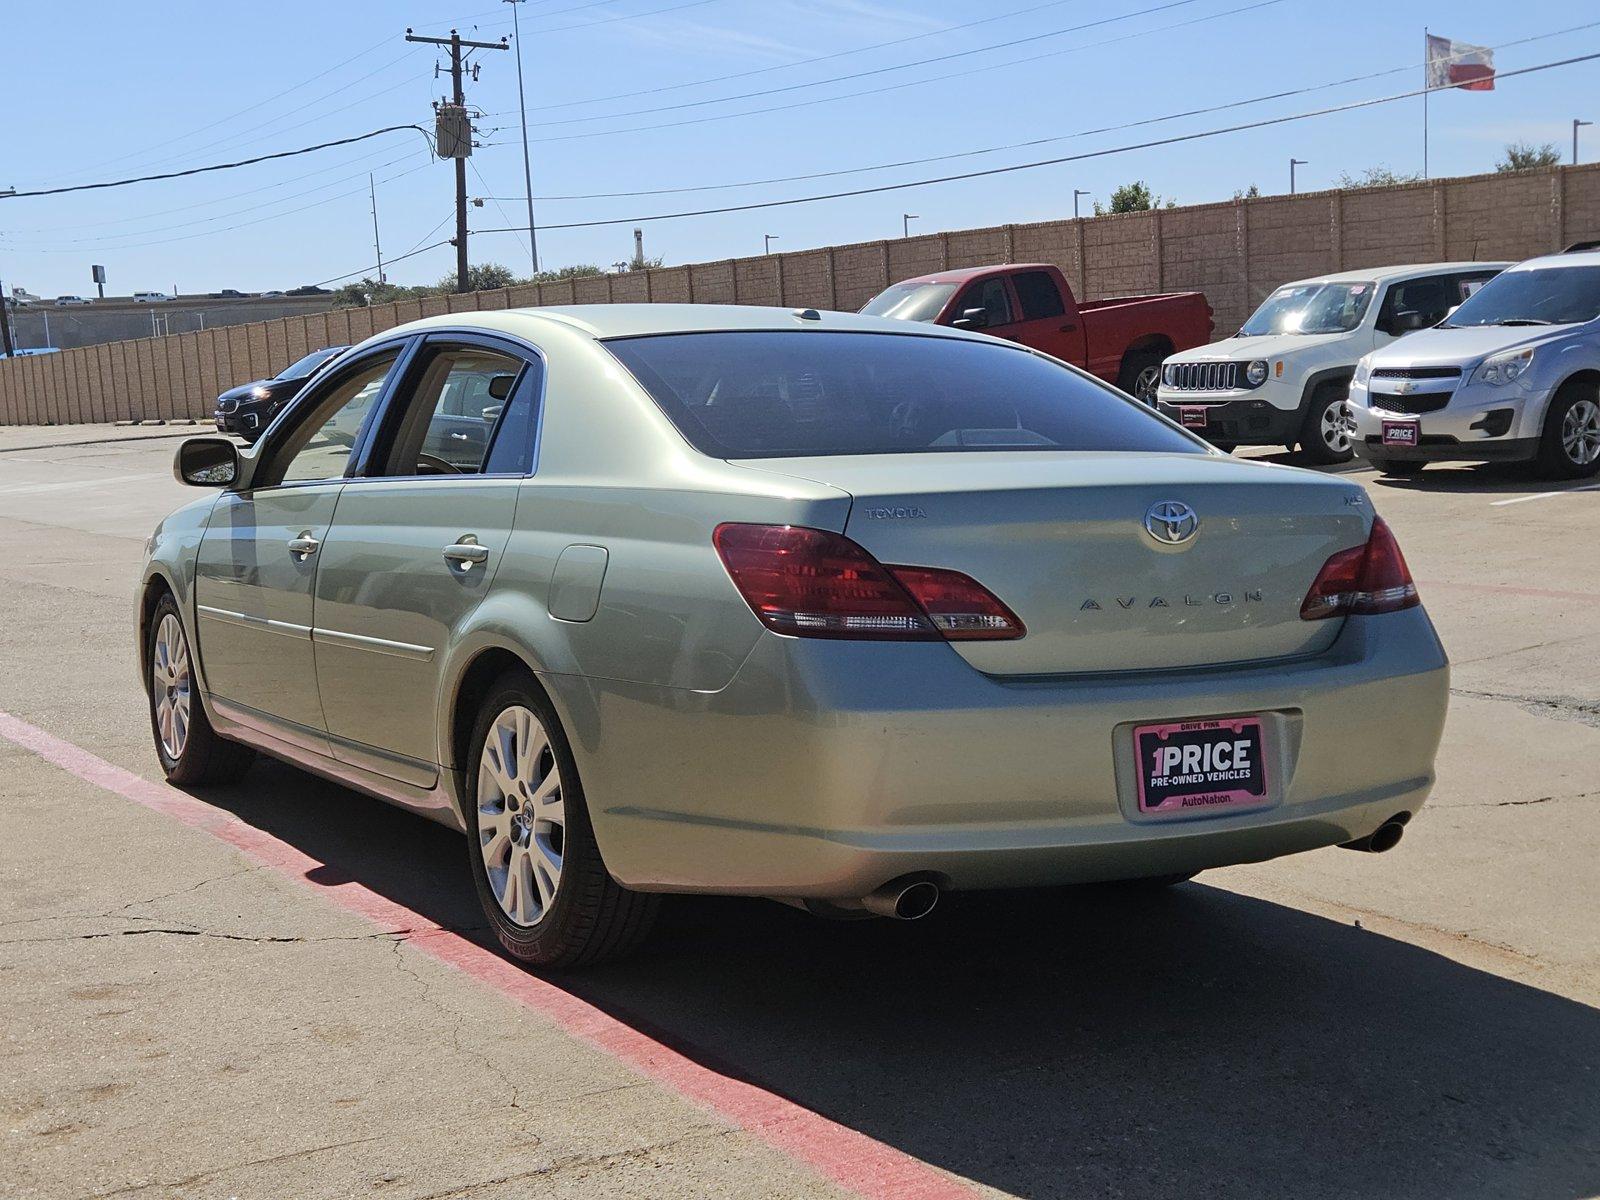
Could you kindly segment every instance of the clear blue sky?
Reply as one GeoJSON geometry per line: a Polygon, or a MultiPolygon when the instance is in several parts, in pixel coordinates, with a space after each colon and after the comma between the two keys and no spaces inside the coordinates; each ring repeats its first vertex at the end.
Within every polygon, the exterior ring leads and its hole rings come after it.
{"type": "MultiPolygon", "coordinates": [[[[540,225],[641,215],[825,192],[1094,150],[1418,87],[1424,30],[1490,46],[1600,20],[1592,0],[1549,0],[1514,5],[1486,0],[1271,0],[1141,0],[531,0],[521,8],[536,196],[681,188],[855,168],[1066,135],[1403,67],[1405,71],[1222,112],[967,159],[802,182],[634,198],[540,201],[540,225]],[[743,78],[675,87],[740,72],[743,78]]],[[[403,42],[405,28],[494,39],[510,30],[509,6],[490,0],[276,0],[273,4],[87,1],[6,5],[8,125],[0,184],[24,189],[172,170],[310,144],[397,123],[431,124],[430,101],[447,89],[432,49],[403,42]]],[[[107,265],[111,291],[288,288],[371,266],[374,257],[365,172],[375,171],[385,256],[450,234],[451,167],[428,159],[414,132],[353,146],[205,177],[52,198],[0,200],[0,278],[46,296],[92,293],[90,264],[107,265]]],[[[1074,187],[1100,196],[1135,177],[1183,203],[1225,199],[1254,182],[1266,193],[1286,191],[1290,156],[1309,160],[1298,176],[1305,191],[1377,163],[1408,172],[1421,168],[1421,100],[1008,175],[771,210],[645,224],[647,251],[675,264],[759,253],[766,233],[787,250],[898,234],[906,211],[920,232],[1071,215],[1074,187]]],[[[1494,94],[1450,93],[1432,100],[1432,173],[1485,172],[1511,138],[1569,145],[1572,117],[1600,119],[1600,61],[1504,82],[1494,94]]],[[[485,51],[468,99],[487,113],[468,193],[511,198],[523,194],[514,54],[485,51]]],[[[541,265],[609,264],[629,254],[631,225],[540,233],[541,265]]],[[[1501,71],[1600,50],[1599,26],[1498,51],[1501,71]]],[[[472,258],[529,270],[525,241],[509,233],[472,239],[472,258]]],[[[432,282],[453,268],[448,246],[394,265],[396,282],[432,282]]],[[[512,200],[470,210],[474,228],[519,224],[525,209],[512,200]]],[[[1584,162],[1600,156],[1600,128],[1585,131],[1584,162]]]]}

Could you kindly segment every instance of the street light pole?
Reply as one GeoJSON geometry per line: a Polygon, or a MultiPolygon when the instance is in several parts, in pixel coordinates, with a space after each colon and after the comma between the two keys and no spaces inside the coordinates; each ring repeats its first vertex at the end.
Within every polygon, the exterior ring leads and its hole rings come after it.
{"type": "Polygon", "coordinates": [[[1578,148],[1579,128],[1586,126],[1593,125],[1595,122],[1582,120],[1575,118],[1572,123],[1572,165],[1578,165],[1578,148]]]}
{"type": "Polygon", "coordinates": [[[1296,194],[1296,167],[1299,165],[1308,165],[1308,160],[1301,160],[1291,157],[1289,169],[1290,171],[1290,186],[1289,191],[1291,195],[1296,194]]]}
{"type": "Polygon", "coordinates": [[[1079,219],[1079,198],[1083,196],[1087,196],[1092,193],[1087,190],[1082,190],[1074,188],[1073,193],[1074,217],[1075,220],[1079,219]]]}
{"type": "Polygon", "coordinates": [[[540,271],[536,237],[536,228],[531,180],[531,165],[529,148],[522,61],[517,6],[526,0],[503,0],[512,6],[518,82],[525,179],[525,194],[527,199],[528,223],[533,271],[536,275],[540,271]]]}
{"type": "Polygon", "coordinates": [[[776,235],[764,234],[764,255],[770,255],[770,242],[773,240],[782,240],[776,235]]]}
{"type": "Polygon", "coordinates": [[[920,219],[920,216],[915,214],[903,213],[903,237],[909,238],[909,221],[913,219],[920,219]]]}
{"type": "MultiPolygon", "coordinates": [[[[9,309],[3,294],[3,285],[0,285],[0,346],[8,359],[14,356],[15,350],[12,334],[9,309]]],[[[0,196],[9,196],[15,194],[15,188],[0,189],[0,196]]]]}

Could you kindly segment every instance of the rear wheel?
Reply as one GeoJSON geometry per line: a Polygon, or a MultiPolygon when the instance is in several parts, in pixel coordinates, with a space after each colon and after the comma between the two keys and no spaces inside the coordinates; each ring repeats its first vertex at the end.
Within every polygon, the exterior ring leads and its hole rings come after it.
{"type": "Polygon", "coordinates": [[[621,956],[647,936],[658,907],[658,897],[622,888],[607,872],[593,834],[573,755],[552,706],[527,675],[519,672],[503,676],[490,691],[475,725],[467,768],[465,815],[470,866],[480,902],[502,946],[516,958],[544,968],[583,965],[621,956]]]}
{"type": "Polygon", "coordinates": [[[1151,407],[1155,407],[1157,400],[1157,388],[1160,382],[1161,368],[1165,356],[1158,351],[1140,351],[1128,355],[1124,360],[1118,379],[1119,388],[1151,407]]]}
{"type": "Polygon", "coordinates": [[[1569,384],[1556,394],[1547,413],[1535,463],[1538,474],[1551,478],[1579,478],[1591,476],[1600,470],[1600,389],[1593,384],[1569,384]]]}
{"type": "Polygon", "coordinates": [[[255,754],[250,748],[220,737],[211,726],[197,693],[191,651],[177,605],[169,593],[157,602],[146,635],[147,688],[153,737],[162,768],[168,781],[181,785],[227,784],[235,781],[247,770],[255,754]]]}
{"type": "Polygon", "coordinates": [[[1322,384],[1315,390],[1305,415],[1300,436],[1300,446],[1306,458],[1319,465],[1333,465],[1349,461],[1353,456],[1349,423],[1345,409],[1348,386],[1343,384],[1322,384]]]}

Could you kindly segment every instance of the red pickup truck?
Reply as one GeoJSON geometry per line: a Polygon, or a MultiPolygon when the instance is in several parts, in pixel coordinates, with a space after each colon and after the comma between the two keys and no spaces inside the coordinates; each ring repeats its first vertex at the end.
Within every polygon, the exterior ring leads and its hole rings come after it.
{"type": "Polygon", "coordinates": [[[861,308],[861,313],[978,330],[1034,348],[1081,367],[1153,405],[1162,361],[1175,352],[1211,342],[1213,311],[1201,292],[1112,298],[1080,304],[1059,268],[1046,264],[1011,264],[938,272],[893,284],[861,308]]]}

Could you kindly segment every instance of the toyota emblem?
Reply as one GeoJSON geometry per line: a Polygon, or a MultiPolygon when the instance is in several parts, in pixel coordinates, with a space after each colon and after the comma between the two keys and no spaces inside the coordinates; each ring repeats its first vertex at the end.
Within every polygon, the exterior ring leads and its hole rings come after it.
{"type": "Polygon", "coordinates": [[[1184,502],[1164,501],[1151,505],[1144,517],[1144,527],[1153,539],[1165,545],[1179,545],[1192,539],[1198,531],[1199,519],[1194,510],[1184,502]]]}

